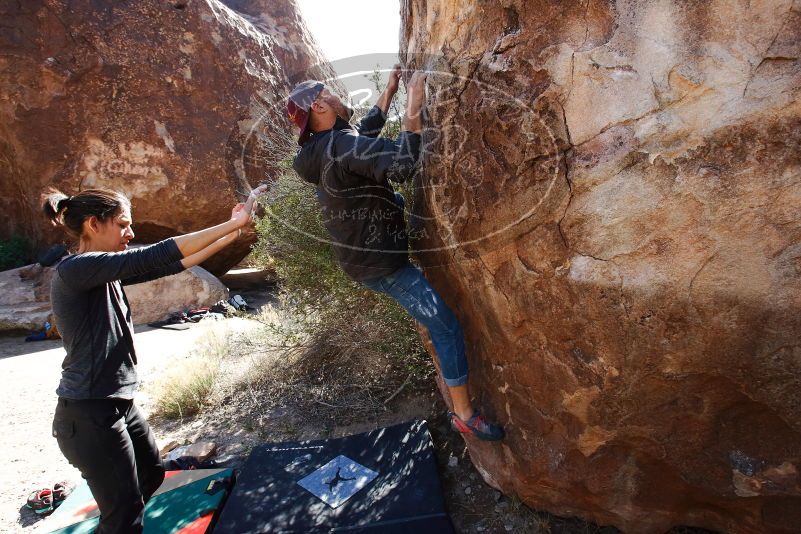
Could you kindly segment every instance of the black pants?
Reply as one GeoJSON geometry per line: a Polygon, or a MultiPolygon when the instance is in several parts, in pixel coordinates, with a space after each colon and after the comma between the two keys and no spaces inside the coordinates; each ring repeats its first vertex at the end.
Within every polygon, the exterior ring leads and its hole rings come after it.
{"type": "Polygon", "coordinates": [[[70,463],[80,471],[97,503],[101,516],[97,533],[141,533],[143,528],[144,505],[161,484],[164,478],[164,469],[154,437],[144,417],[131,400],[117,399],[84,400],[76,401],[59,398],[53,422],[53,434],[57,439],[59,448],[70,463]]]}

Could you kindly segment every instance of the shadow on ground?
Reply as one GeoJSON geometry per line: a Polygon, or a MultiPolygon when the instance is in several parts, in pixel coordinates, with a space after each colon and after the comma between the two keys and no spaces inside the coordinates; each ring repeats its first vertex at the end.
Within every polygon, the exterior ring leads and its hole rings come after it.
{"type": "Polygon", "coordinates": [[[0,360],[10,358],[42,352],[55,349],[63,349],[63,344],[60,339],[54,340],[46,340],[31,342],[25,342],[26,334],[15,333],[17,334],[6,334],[0,335],[0,360]]]}

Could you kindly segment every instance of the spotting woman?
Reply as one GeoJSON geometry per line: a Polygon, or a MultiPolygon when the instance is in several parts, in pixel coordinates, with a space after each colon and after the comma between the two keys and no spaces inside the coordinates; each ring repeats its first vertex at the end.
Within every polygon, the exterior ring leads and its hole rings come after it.
{"type": "Polygon", "coordinates": [[[229,221],[200,231],[171,238],[142,248],[128,249],[128,243],[134,238],[130,202],[122,194],[107,190],[85,190],[71,197],[53,189],[43,196],[44,214],[77,241],[77,253],[66,256],[58,265],[52,281],[51,300],[54,316],[66,349],[53,424],[53,433],[64,456],[84,477],[99,507],[101,518],[97,533],[142,533],[145,504],[164,480],[164,470],[152,432],[133,400],[138,381],[131,311],[123,287],[174,274],[202,262],[235,240],[243,227],[251,223],[250,214],[241,203],[235,206],[229,221]]]}

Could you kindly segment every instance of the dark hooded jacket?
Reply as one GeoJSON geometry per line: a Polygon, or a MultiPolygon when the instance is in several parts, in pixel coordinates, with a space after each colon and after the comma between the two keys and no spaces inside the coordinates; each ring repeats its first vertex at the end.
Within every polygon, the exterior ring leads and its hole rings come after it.
{"type": "Polygon", "coordinates": [[[339,117],[332,129],[316,133],[302,146],[294,160],[293,167],[304,180],[315,185],[324,224],[331,236],[333,249],[339,265],[348,276],[357,281],[373,280],[388,275],[408,264],[408,241],[402,206],[397,203],[390,181],[401,183],[409,179],[415,172],[420,150],[420,135],[412,132],[401,132],[395,141],[378,136],[386,119],[379,107],[373,107],[356,127],[339,117]]]}

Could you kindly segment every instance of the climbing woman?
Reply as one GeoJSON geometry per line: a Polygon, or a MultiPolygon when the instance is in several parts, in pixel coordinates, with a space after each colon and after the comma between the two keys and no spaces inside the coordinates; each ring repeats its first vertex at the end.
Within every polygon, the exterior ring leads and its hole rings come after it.
{"type": "Polygon", "coordinates": [[[131,312],[123,287],[173,274],[200,263],[234,241],[243,227],[251,222],[250,214],[241,203],[234,207],[231,219],[222,224],[139,248],[129,249],[127,244],[134,238],[130,201],[121,194],[110,190],[90,189],[70,197],[54,189],[43,195],[44,214],[77,241],[77,251],[61,260],[52,279],[51,298],[53,312],[66,349],[53,424],[53,433],[64,456],[85,478],[101,514],[98,534],[142,532],[145,504],[164,480],[164,470],[152,432],[133,400],[138,381],[131,312]]]}

